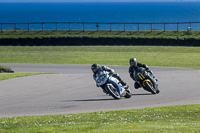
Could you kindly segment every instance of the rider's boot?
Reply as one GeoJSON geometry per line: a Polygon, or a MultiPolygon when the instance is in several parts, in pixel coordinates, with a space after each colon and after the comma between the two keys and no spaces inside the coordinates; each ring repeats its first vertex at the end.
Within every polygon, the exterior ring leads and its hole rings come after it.
{"type": "MultiPolygon", "coordinates": [[[[123,88],[127,90],[129,87],[123,80],[120,80],[120,81],[122,85],[123,86],[125,87],[123,88]]],[[[120,79],[121,79],[121,78],[120,77],[120,79]]]]}
{"type": "Polygon", "coordinates": [[[113,76],[117,78],[120,82],[122,85],[123,87],[124,85],[124,89],[128,89],[130,87],[120,78],[119,74],[113,74],[113,76]]]}
{"type": "Polygon", "coordinates": [[[126,90],[130,87],[127,85],[125,85],[124,88],[126,90]]]}
{"type": "Polygon", "coordinates": [[[139,85],[136,81],[134,84],[135,89],[139,89],[141,87],[140,84],[139,85]]]}

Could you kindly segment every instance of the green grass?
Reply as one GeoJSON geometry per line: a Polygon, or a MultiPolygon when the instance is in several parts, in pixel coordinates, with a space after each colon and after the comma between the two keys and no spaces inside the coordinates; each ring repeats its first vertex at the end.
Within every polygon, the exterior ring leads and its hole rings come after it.
{"type": "Polygon", "coordinates": [[[174,31],[167,31],[165,32],[161,30],[153,30],[153,32],[150,31],[150,30],[134,31],[125,31],[127,32],[115,30],[111,32],[108,30],[99,30],[98,32],[95,30],[88,30],[84,31],[80,30],[70,30],[72,31],[66,30],[57,30],[59,31],[51,30],[46,30],[42,32],[41,30],[30,30],[29,32],[26,30],[17,30],[16,32],[13,30],[3,30],[3,32],[0,32],[0,38],[15,38],[32,37],[30,38],[39,37],[131,37],[150,38],[178,38],[200,38],[200,31],[178,31],[180,32],[174,31]]]}
{"type": "Polygon", "coordinates": [[[136,57],[138,61],[148,65],[149,66],[155,66],[176,67],[180,67],[193,68],[200,69],[200,47],[194,47],[162,46],[47,46],[49,47],[43,46],[0,46],[0,58],[0,62],[9,63],[45,63],[68,64],[91,64],[95,63],[111,65],[129,65],[129,59],[132,57],[136,57]]]}
{"type": "Polygon", "coordinates": [[[4,69],[8,69],[13,70],[9,67],[3,66],[0,65],[0,69],[3,68],[4,69]]]}
{"type": "Polygon", "coordinates": [[[150,108],[127,110],[115,111],[99,112],[85,113],[77,114],[57,115],[35,116],[12,117],[6,118],[0,118],[0,133],[12,133],[16,132],[25,133],[61,133],[59,132],[68,133],[156,133],[160,132],[165,133],[196,133],[200,132],[200,104],[195,105],[188,105],[178,106],[162,107],[150,108]]]}
{"type": "MultiPolygon", "coordinates": [[[[0,118],[0,133],[28,133],[53,133],[66,132],[73,133],[77,132],[86,133],[90,132],[119,133],[134,133],[138,132],[143,133],[154,133],[158,132],[169,133],[167,132],[174,133],[181,132],[185,133],[200,132],[200,104],[195,105],[190,105],[166,107],[140,109],[115,111],[86,113],[63,115],[32,116],[12,117],[0,118]]],[[[136,57],[140,63],[142,62],[150,66],[160,66],[181,67],[200,68],[200,47],[183,47],[143,46],[75,46],[50,46],[46,47],[40,46],[28,46],[24,47],[20,46],[0,46],[0,58],[0,62],[15,63],[45,63],[78,64],[91,64],[96,62],[100,64],[119,65],[128,65],[128,60],[132,57],[136,57]]],[[[10,79],[12,73],[1,73],[0,78],[6,75],[10,79]]],[[[24,73],[14,73],[18,75],[24,73]]]]}
{"type": "Polygon", "coordinates": [[[45,74],[49,74],[51,73],[37,72],[15,72],[13,73],[0,73],[0,80],[5,80],[19,77],[22,77],[34,75],[45,74]]]}
{"type": "MultiPolygon", "coordinates": [[[[20,77],[31,76],[32,75],[47,74],[54,74],[52,73],[38,72],[15,72],[13,73],[0,73],[0,80],[4,80],[20,77]]],[[[11,68],[4,66],[0,66],[0,70],[1,68],[13,70],[11,68]]]]}

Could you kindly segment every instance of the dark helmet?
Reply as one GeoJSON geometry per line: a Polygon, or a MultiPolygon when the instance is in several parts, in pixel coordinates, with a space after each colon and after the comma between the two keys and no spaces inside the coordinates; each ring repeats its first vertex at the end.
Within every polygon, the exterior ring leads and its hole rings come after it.
{"type": "Polygon", "coordinates": [[[93,64],[92,63],[91,69],[93,72],[94,73],[98,71],[100,67],[97,63],[93,64]]]}
{"type": "Polygon", "coordinates": [[[136,58],[131,58],[129,61],[129,62],[132,67],[136,67],[137,66],[137,62],[136,58]]]}

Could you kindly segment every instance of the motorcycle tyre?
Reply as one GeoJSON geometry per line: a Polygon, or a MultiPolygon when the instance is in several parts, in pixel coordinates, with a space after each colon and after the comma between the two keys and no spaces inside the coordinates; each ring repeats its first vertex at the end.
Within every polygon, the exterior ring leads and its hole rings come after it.
{"type": "Polygon", "coordinates": [[[155,89],[152,89],[152,86],[154,88],[152,83],[148,82],[143,83],[145,84],[145,86],[146,90],[152,93],[152,94],[156,94],[158,92],[153,90],[155,89]]]}
{"type": "Polygon", "coordinates": [[[115,99],[120,99],[121,97],[117,91],[118,95],[114,94],[116,93],[114,92],[113,91],[110,87],[111,86],[107,85],[105,86],[109,94],[110,95],[115,99]]]}
{"type": "Polygon", "coordinates": [[[124,97],[127,98],[131,98],[132,95],[130,91],[128,90],[126,90],[126,93],[124,97]]]}
{"type": "Polygon", "coordinates": [[[160,91],[161,90],[157,89],[156,94],[160,93],[160,91]]]}

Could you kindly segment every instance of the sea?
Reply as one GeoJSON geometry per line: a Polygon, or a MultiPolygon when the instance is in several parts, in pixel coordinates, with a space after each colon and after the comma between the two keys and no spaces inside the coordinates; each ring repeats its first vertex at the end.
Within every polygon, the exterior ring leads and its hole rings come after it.
{"type": "Polygon", "coordinates": [[[193,30],[200,30],[200,2],[83,2],[47,3],[29,3],[31,2],[23,3],[5,3],[0,3],[0,29],[14,29],[12,28],[25,29],[29,28],[32,29],[42,29],[40,28],[49,29],[75,29],[94,30],[98,28],[98,30],[142,30],[157,29],[164,30],[162,29],[171,30],[186,30],[190,28],[193,30]],[[58,22],[57,25],[54,23],[45,23],[48,22],[58,22]],[[42,27],[42,22],[45,24],[42,27]],[[17,23],[16,25],[10,23],[17,23]],[[181,23],[183,22],[189,22],[187,23],[181,23]],[[29,25],[26,23],[30,23],[29,25]]]}

